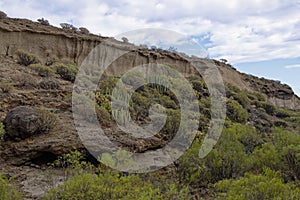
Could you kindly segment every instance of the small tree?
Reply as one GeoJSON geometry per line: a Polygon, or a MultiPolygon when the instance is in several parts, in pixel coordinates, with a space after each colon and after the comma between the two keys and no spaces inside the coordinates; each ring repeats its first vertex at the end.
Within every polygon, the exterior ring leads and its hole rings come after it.
{"type": "Polygon", "coordinates": [[[177,50],[177,48],[173,46],[170,46],[168,50],[168,51],[172,52],[176,52],[177,50]]]}
{"type": "Polygon", "coordinates": [[[154,46],[149,47],[152,49],[150,50],[156,51],[157,49],[157,47],[153,45],[154,46]]]}
{"type": "Polygon", "coordinates": [[[84,27],[80,27],[79,29],[80,33],[87,34],[89,34],[90,33],[88,29],[84,27]]]}
{"type": "Polygon", "coordinates": [[[1,11],[0,12],[0,19],[2,19],[7,18],[7,14],[1,11]]]}
{"type": "Polygon", "coordinates": [[[227,63],[229,61],[223,58],[221,58],[220,61],[224,63],[227,63]]]}
{"type": "Polygon", "coordinates": [[[130,41],[125,37],[123,37],[121,38],[124,43],[128,43],[130,41]]]}
{"type": "Polygon", "coordinates": [[[49,21],[44,19],[45,18],[42,18],[37,20],[40,24],[48,26],[49,25],[50,25],[49,21]]]}
{"type": "Polygon", "coordinates": [[[78,31],[77,30],[77,28],[71,24],[67,23],[61,23],[60,25],[63,29],[68,30],[78,31]]]}
{"type": "Polygon", "coordinates": [[[138,46],[140,47],[139,48],[144,50],[148,50],[148,46],[146,44],[142,44],[138,46]]]}

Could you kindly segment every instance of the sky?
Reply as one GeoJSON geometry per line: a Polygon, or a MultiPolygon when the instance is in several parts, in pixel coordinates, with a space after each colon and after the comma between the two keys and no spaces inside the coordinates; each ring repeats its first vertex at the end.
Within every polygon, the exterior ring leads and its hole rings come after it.
{"type": "Polygon", "coordinates": [[[70,23],[77,27],[87,27],[91,32],[105,36],[113,36],[136,29],[155,28],[161,28],[171,30],[187,36],[207,50],[210,58],[218,59],[225,58],[231,64],[240,71],[262,77],[278,80],[291,86],[300,97],[300,0],[201,0],[191,0],[187,1],[177,0],[78,0],[54,0],[50,1],[40,0],[0,0],[0,10],[4,11],[9,17],[26,18],[34,20],[44,17],[53,25],[59,26],[62,22],[70,23]]]}

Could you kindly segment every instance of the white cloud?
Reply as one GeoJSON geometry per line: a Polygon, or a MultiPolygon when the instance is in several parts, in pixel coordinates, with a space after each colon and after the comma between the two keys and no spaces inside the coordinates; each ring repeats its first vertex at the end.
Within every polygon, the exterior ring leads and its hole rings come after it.
{"type": "Polygon", "coordinates": [[[286,65],[285,68],[288,69],[296,68],[300,68],[300,64],[296,64],[294,65],[286,65]]]}
{"type": "Polygon", "coordinates": [[[189,36],[205,35],[209,36],[210,43],[206,45],[211,56],[217,58],[225,58],[233,63],[265,60],[279,58],[288,58],[299,57],[300,47],[300,21],[299,2],[291,0],[287,1],[274,0],[270,2],[269,0],[230,0],[226,1],[220,0],[191,0],[187,2],[180,0],[151,0],[147,1],[133,0],[112,0],[108,1],[88,0],[77,0],[76,2],[69,0],[56,0],[45,3],[45,1],[30,0],[24,1],[19,0],[9,1],[0,0],[1,9],[8,13],[8,16],[29,18],[35,20],[41,17],[48,19],[51,23],[58,26],[62,22],[70,22],[77,26],[84,26],[94,33],[108,36],[112,36],[135,29],[150,28],[163,28],[173,30],[189,36]]]}

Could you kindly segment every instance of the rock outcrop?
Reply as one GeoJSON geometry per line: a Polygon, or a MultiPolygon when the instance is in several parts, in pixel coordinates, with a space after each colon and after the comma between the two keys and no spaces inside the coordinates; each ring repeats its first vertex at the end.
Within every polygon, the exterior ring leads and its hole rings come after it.
{"type": "Polygon", "coordinates": [[[30,107],[24,106],[19,106],[9,111],[4,121],[5,129],[6,127],[6,133],[7,139],[11,139],[17,141],[25,139],[37,134],[41,133],[42,129],[41,127],[42,125],[42,120],[36,111],[36,110],[30,107]]]}
{"type": "MultiPolygon", "coordinates": [[[[91,34],[85,34],[79,31],[61,29],[53,26],[45,25],[25,19],[20,19],[2,18],[0,21],[0,47],[0,54],[13,56],[16,49],[22,49],[31,52],[39,56],[43,61],[47,61],[47,56],[49,52],[61,59],[67,59],[80,65],[90,52],[98,45],[105,42],[112,43],[116,49],[127,49],[134,46],[127,42],[118,41],[112,38],[99,36],[91,34]]],[[[280,107],[286,107],[291,109],[300,108],[300,100],[294,93],[291,88],[285,85],[279,84],[275,81],[269,81],[267,83],[258,78],[249,78],[249,76],[240,73],[229,65],[218,61],[214,61],[220,72],[225,82],[230,83],[242,89],[259,91],[265,94],[270,102],[280,107]]],[[[189,75],[195,73],[195,71],[188,61],[178,53],[170,52],[162,50],[150,50],[144,47],[135,47],[136,50],[124,56],[111,65],[108,71],[109,74],[121,74],[136,66],[152,62],[155,63],[168,64],[174,66],[184,75],[189,75]]]]}

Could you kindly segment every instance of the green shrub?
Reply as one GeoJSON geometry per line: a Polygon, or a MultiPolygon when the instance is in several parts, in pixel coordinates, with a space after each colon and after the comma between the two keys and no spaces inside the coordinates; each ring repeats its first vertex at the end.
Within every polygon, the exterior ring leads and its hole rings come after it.
{"type": "Polygon", "coordinates": [[[277,109],[275,113],[276,117],[281,118],[286,118],[291,116],[291,115],[290,111],[283,109],[277,109]]]}
{"type": "Polygon", "coordinates": [[[98,85],[101,93],[105,95],[111,95],[113,90],[119,79],[115,77],[106,77],[100,80],[98,85]]]}
{"type": "Polygon", "coordinates": [[[38,114],[38,116],[42,119],[41,130],[42,131],[47,133],[48,132],[56,126],[58,121],[58,117],[53,113],[49,111],[44,108],[36,108],[36,110],[38,114]]]}
{"type": "Polygon", "coordinates": [[[224,129],[226,130],[234,132],[236,136],[238,141],[243,144],[244,148],[244,152],[247,154],[249,154],[253,153],[254,149],[260,146],[264,143],[264,141],[258,132],[253,127],[245,125],[237,124],[232,124],[228,129],[224,129]]]}
{"type": "Polygon", "coordinates": [[[95,107],[96,112],[98,120],[99,120],[100,125],[106,127],[110,127],[112,125],[112,121],[111,116],[108,110],[104,107],[100,106],[96,104],[95,107]]]}
{"type": "Polygon", "coordinates": [[[60,75],[62,79],[69,81],[74,82],[78,71],[78,67],[76,65],[68,64],[57,64],[55,65],[56,73],[60,75]]]}
{"type": "Polygon", "coordinates": [[[87,163],[89,162],[84,161],[84,156],[77,150],[75,150],[63,155],[58,157],[59,158],[52,163],[49,163],[49,165],[53,167],[57,167],[66,169],[68,168],[70,169],[82,171],[84,169],[86,169],[91,168],[91,164],[87,163]]]}
{"type": "Polygon", "coordinates": [[[246,173],[245,177],[235,180],[224,180],[219,182],[215,185],[219,193],[219,199],[232,200],[277,200],[298,200],[300,196],[300,189],[296,185],[288,183],[284,183],[283,179],[281,177],[280,173],[271,170],[265,167],[263,174],[259,175],[252,174],[246,173]]]}
{"type": "Polygon", "coordinates": [[[296,134],[290,133],[283,128],[277,128],[274,133],[273,143],[274,143],[277,152],[275,153],[280,156],[281,162],[282,162],[280,166],[281,166],[280,170],[285,174],[287,179],[294,180],[300,180],[300,136],[296,134]]]}
{"type": "Polygon", "coordinates": [[[252,95],[255,99],[253,100],[262,101],[266,101],[267,100],[265,95],[263,93],[257,92],[251,92],[250,95],[252,95]]]}
{"type": "Polygon", "coordinates": [[[23,50],[17,50],[16,53],[18,57],[18,63],[25,66],[30,66],[28,65],[34,64],[41,63],[41,62],[37,56],[33,54],[23,50]]]}
{"type": "Polygon", "coordinates": [[[226,94],[227,98],[229,98],[235,94],[241,91],[239,88],[232,84],[228,83],[225,85],[226,94]]]}
{"type": "Polygon", "coordinates": [[[202,98],[200,99],[198,105],[199,103],[199,112],[205,116],[205,118],[210,119],[211,117],[211,111],[210,113],[211,105],[211,99],[208,97],[204,97],[206,98],[202,98]]]}
{"type": "Polygon", "coordinates": [[[168,109],[166,110],[167,116],[166,123],[162,131],[168,138],[169,139],[173,138],[176,134],[180,125],[181,121],[181,114],[180,110],[176,110],[168,109]]]}
{"type": "Polygon", "coordinates": [[[13,89],[13,84],[12,83],[4,82],[0,82],[0,90],[4,93],[10,93],[13,89]]]}
{"type": "Polygon", "coordinates": [[[235,122],[242,123],[246,123],[248,119],[248,114],[247,110],[244,109],[240,104],[233,100],[228,100],[227,103],[227,117],[231,120],[235,122]]]}
{"type": "Polygon", "coordinates": [[[177,170],[179,174],[180,181],[191,186],[192,187],[196,188],[202,186],[207,186],[207,180],[205,179],[209,179],[208,174],[206,174],[207,168],[206,170],[205,164],[202,159],[199,158],[198,153],[199,155],[199,150],[201,146],[201,141],[198,139],[196,139],[191,146],[184,154],[179,160],[178,164],[177,165],[177,170]]]}
{"type": "Polygon", "coordinates": [[[258,172],[262,172],[262,168],[267,167],[273,170],[279,170],[283,169],[283,165],[281,156],[278,152],[276,148],[273,144],[268,143],[264,143],[259,147],[255,148],[255,149],[251,155],[250,159],[252,163],[252,170],[258,172]]]}
{"type": "Polygon", "coordinates": [[[209,154],[205,158],[201,159],[198,157],[199,150],[202,144],[202,140],[195,140],[193,144],[189,150],[182,156],[178,165],[178,170],[180,177],[184,183],[188,184],[195,188],[203,187],[207,187],[210,183],[215,183],[220,180],[231,178],[236,178],[241,176],[250,168],[251,164],[248,154],[248,146],[254,144],[245,144],[241,143],[244,142],[249,130],[245,125],[234,125],[227,128],[223,129],[222,135],[215,146],[209,154]]]}
{"type": "Polygon", "coordinates": [[[286,128],[288,125],[285,121],[279,120],[278,120],[274,122],[274,125],[277,127],[282,127],[286,128]]]}
{"type": "Polygon", "coordinates": [[[41,80],[41,82],[39,84],[39,86],[43,89],[48,90],[52,90],[59,89],[60,87],[60,85],[58,81],[54,79],[50,78],[48,78],[41,80]]]}
{"type": "Polygon", "coordinates": [[[39,87],[38,86],[38,83],[37,78],[29,74],[28,73],[25,77],[23,74],[19,74],[19,73],[17,74],[12,77],[14,84],[14,86],[22,88],[30,89],[39,87]]]}
{"type": "Polygon", "coordinates": [[[162,105],[166,108],[175,109],[179,109],[179,105],[172,99],[169,96],[165,95],[161,95],[157,100],[158,103],[162,105]]]}
{"type": "Polygon", "coordinates": [[[286,147],[283,148],[282,153],[284,160],[288,167],[287,173],[291,179],[296,179],[300,180],[300,144],[296,145],[290,145],[286,147]]]}
{"type": "Polygon", "coordinates": [[[300,141],[300,136],[292,133],[289,133],[286,129],[282,128],[276,128],[269,140],[270,141],[255,149],[251,157],[253,164],[253,170],[258,171],[262,171],[260,170],[264,167],[272,168],[271,169],[280,171],[283,173],[286,180],[300,180],[300,145],[299,147],[300,141]]]}
{"type": "Polygon", "coordinates": [[[240,92],[240,89],[236,86],[230,83],[228,83],[224,86],[227,88],[225,89],[234,92],[232,93],[236,93],[240,92]]]}
{"type": "Polygon", "coordinates": [[[52,54],[54,53],[50,50],[46,50],[45,52],[46,56],[46,60],[45,64],[46,66],[50,66],[57,62],[58,60],[57,56],[52,54]]]}
{"type": "Polygon", "coordinates": [[[95,97],[95,98],[97,105],[98,105],[103,108],[109,113],[111,113],[111,103],[109,99],[112,98],[108,95],[104,95],[100,92],[96,92],[95,97]]]}
{"type": "MultiPolygon", "coordinates": [[[[123,176],[117,173],[113,174],[106,172],[107,173],[96,175],[90,174],[76,175],[71,179],[63,185],[51,189],[49,193],[44,197],[45,200],[68,199],[78,200],[87,199],[107,200],[108,199],[115,200],[119,199],[128,200],[162,199],[160,200],[167,199],[164,195],[160,190],[150,183],[141,179],[136,175],[123,176]]],[[[174,199],[180,199],[188,198],[188,195],[181,195],[182,198],[178,195],[178,191],[174,199]]],[[[169,195],[171,194],[164,194],[169,195]]]]}
{"type": "Polygon", "coordinates": [[[256,106],[259,108],[263,108],[267,114],[272,115],[274,115],[276,110],[276,107],[272,104],[268,102],[256,102],[256,106]]]}
{"type": "Polygon", "coordinates": [[[228,178],[233,178],[241,176],[246,170],[248,166],[248,162],[247,157],[248,157],[245,151],[245,146],[240,142],[236,132],[235,128],[227,128],[223,130],[221,137],[218,142],[215,149],[212,150],[207,157],[204,158],[205,165],[207,170],[208,177],[209,177],[208,181],[211,183],[217,182],[216,181],[228,178]]]}
{"type": "Polygon", "coordinates": [[[76,175],[80,175],[88,173],[94,173],[97,169],[94,165],[87,161],[85,157],[78,150],[74,149],[74,150],[60,156],[58,156],[56,160],[52,163],[48,163],[49,168],[60,168],[64,173],[63,181],[67,181],[69,180],[76,175]]]}
{"type": "Polygon", "coordinates": [[[39,76],[44,77],[48,77],[53,75],[54,73],[53,69],[52,69],[49,67],[43,65],[39,63],[37,64],[33,64],[29,65],[30,68],[37,72],[39,76]]]}
{"type": "Polygon", "coordinates": [[[193,88],[199,96],[203,96],[204,94],[207,95],[208,93],[208,89],[203,79],[200,77],[199,77],[194,76],[189,78],[191,85],[192,83],[193,88]]]}
{"type": "Polygon", "coordinates": [[[250,101],[249,99],[246,91],[241,91],[233,95],[234,99],[241,105],[244,107],[242,108],[247,108],[249,107],[251,102],[250,101]]]}
{"type": "Polygon", "coordinates": [[[300,136],[297,134],[292,133],[287,130],[288,129],[280,128],[276,128],[272,134],[272,142],[276,147],[278,149],[282,149],[290,145],[296,145],[300,144],[300,136]]]}
{"type": "Polygon", "coordinates": [[[4,126],[2,122],[0,122],[0,141],[3,140],[4,140],[5,135],[5,131],[4,126]]]}
{"type": "Polygon", "coordinates": [[[0,174],[0,199],[3,200],[21,200],[22,198],[21,194],[18,192],[12,182],[0,174]]]}
{"type": "Polygon", "coordinates": [[[134,111],[133,115],[135,118],[135,120],[145,120],[147,118],[148,114],[148,110],[150,107],[151,103],[151,99],[148,98],[141,94],[137,92],[136,92],[134,93],[133,94],[131,100],[132,103],[131,104],[134,111]]]}

